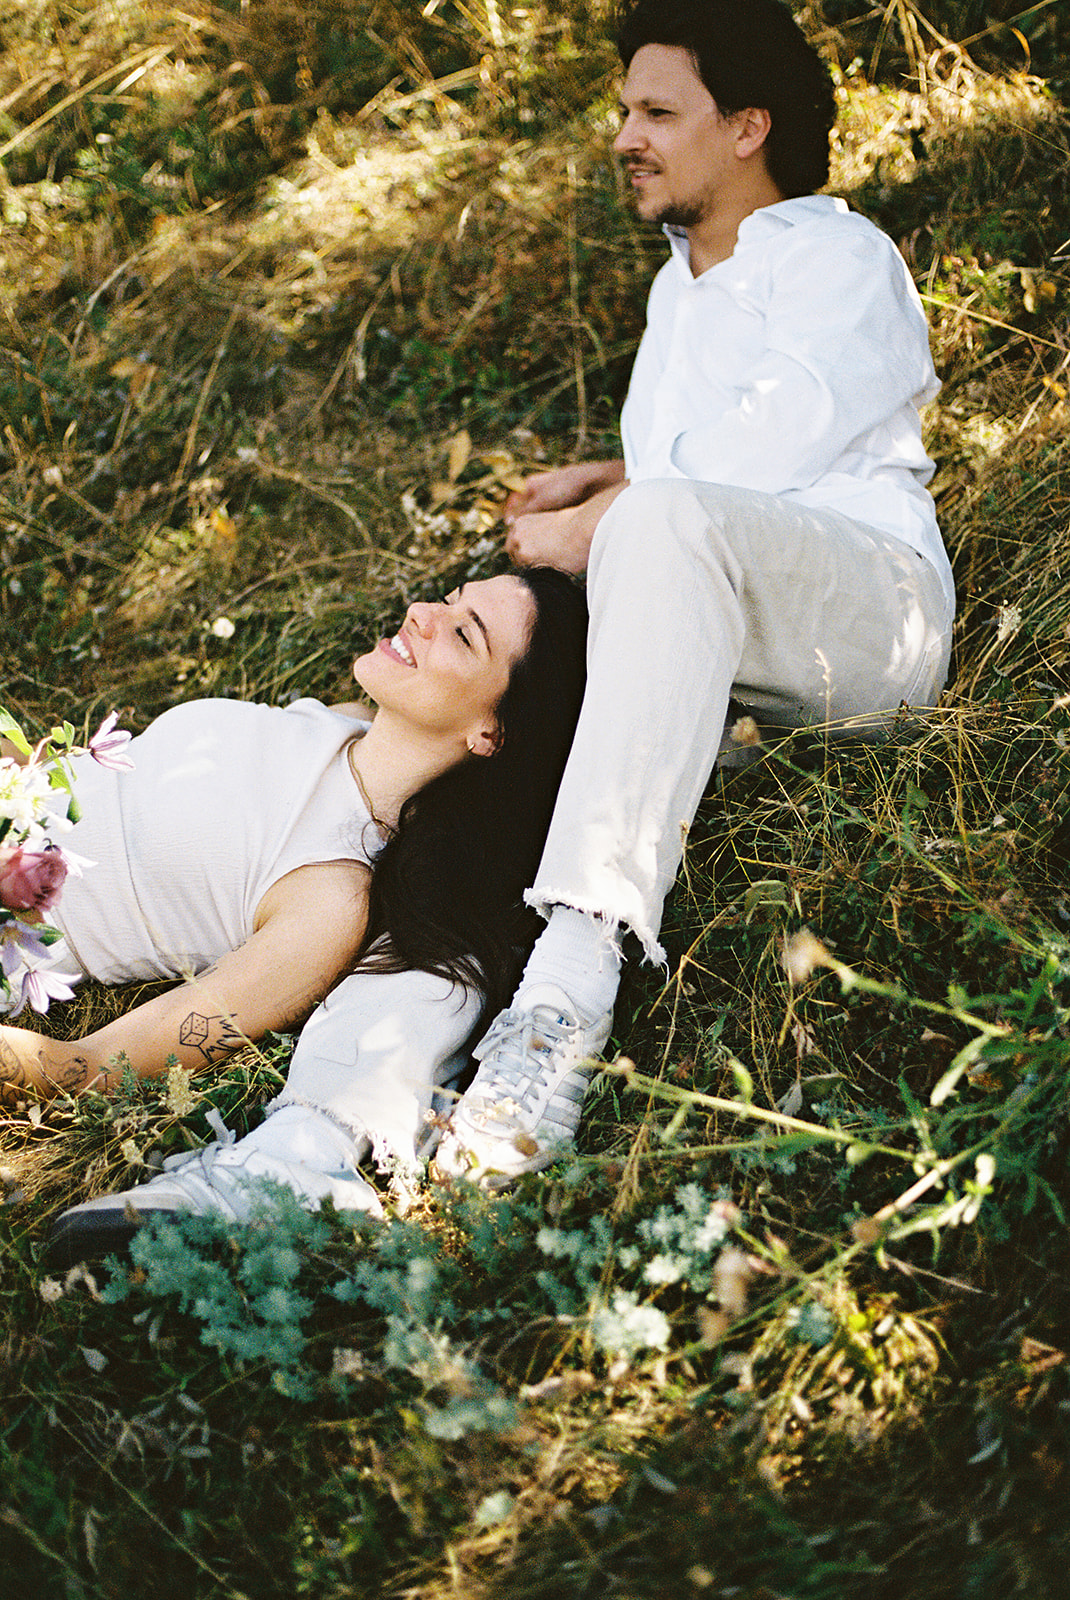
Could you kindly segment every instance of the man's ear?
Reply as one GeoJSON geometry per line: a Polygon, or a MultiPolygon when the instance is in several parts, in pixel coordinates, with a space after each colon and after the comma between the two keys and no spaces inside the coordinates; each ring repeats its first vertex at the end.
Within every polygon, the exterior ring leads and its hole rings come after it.
{"type": "Polygon", "coordinates": [[[469,735],[468,742],[468,749],[474,756],[487,757],[494,755],[500,748],[502,741],[502,733],[498,724],[494,722],[469,735]]]}
{"type": "Polygon", "coordinates": [[[736,153],[742,159],[752,156],[760,150],[768,136],[772,123],[771,115],[767,109],[759,107],[751,107],[742,110],[736,114],[736,153]]]}

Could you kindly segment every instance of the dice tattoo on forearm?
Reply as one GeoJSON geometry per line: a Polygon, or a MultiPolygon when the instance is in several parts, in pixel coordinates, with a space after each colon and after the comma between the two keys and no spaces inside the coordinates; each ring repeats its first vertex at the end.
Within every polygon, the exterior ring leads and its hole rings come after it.
{"type": "Polygon", "coordinates": [[[197,1051],[208,1065],[241,1048],[247,1041],[241,1031],[235,1025],[233,1017],[224,1014],[208,1016],[192,1011],[181,1022],[178,1036],[180,1046],[197,1051]]]}

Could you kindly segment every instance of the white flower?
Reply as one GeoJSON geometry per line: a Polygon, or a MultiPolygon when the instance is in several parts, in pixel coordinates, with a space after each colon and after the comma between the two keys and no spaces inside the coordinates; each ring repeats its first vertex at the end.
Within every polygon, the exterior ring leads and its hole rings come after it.
{"type": "Polygon", "coordinates": [[[9,819],[12,825],[10,832],[22,833],[30,828],[47,812],[45,803],[51,792],[46,770],[38,766],[19,766],[13,761],[4,758],[0,763],[0,819],[9,819]]]}
{"type": "Polygon", "coordinates": [[[671,1330],[668,1318],[656,1306],[639,1303],[635,1295],[629,1291],[618,1289],[614,1293],[611,1305],[596,1312],[591,1323],[591,1332],[595,1341],[603,1351],[630,1357],[643,1348],[663,1350],[668,1346],[671,1330]]]}
{"type": "Polygon", "coordinates": [[[684,1263],[679,1256],[661,1254],[653,1257],[645,1264],[644,1275],[646,1281],[652,1285],[667,1284],[679,1281],[684,1276],[684,1263]]]}
{"type": "Polygon", "coordinates": [[[168,1068],[165,1104],[172,1114],[178,1117],[183,1117],[193,1110],[197,1103],[198,1095],[190,1090],[191,1072],[175,1063],[168,1068]]]}

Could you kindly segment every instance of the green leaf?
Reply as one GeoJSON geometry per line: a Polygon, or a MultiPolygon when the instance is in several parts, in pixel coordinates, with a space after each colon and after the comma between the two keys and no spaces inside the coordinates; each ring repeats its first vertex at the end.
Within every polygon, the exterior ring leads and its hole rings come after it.
{"type": "Polygon", "coordinates": [[[942,1105],[954,1091],[960,1078],[981,1054],[985,1041],[982,1036],[978,1036],[968,1042],[957,1054],[949,1067],[941,1077],[932,1091],[930,1097],[930,1103],[934,1108],[942,1105]]]}
{"type": "Polygon", "coordinates": [[[18,749],[20,753],[28,757],[31,753],[33,748],[22,731],[21,727],[4,707],[0,706],[0,735],[6,738],[18,749]]]}
{"type": "Polygon", "coordinates": [[[749,1105],[753,1102],[754,1089],[752,1076],[742,1063],[733,1057],[730,1063],[737,1096],[742,1102],[749,1105]]]}

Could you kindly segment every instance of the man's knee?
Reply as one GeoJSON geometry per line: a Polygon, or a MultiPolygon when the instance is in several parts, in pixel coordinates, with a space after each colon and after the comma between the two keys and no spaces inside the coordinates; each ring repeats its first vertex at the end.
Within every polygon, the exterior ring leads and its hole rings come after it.
{"type": "Polygon", "coordinates": [[[603,548],[616,549],[633,541],[649,552],[679,544],[692,551],[705,542],[710,528],[717,520],[714,487],[705,485],[701,494],[691,480],[681,479],[646,479],[629,485],[615,500],[601,520],[596,533],[596,545],[603,548]]]}

